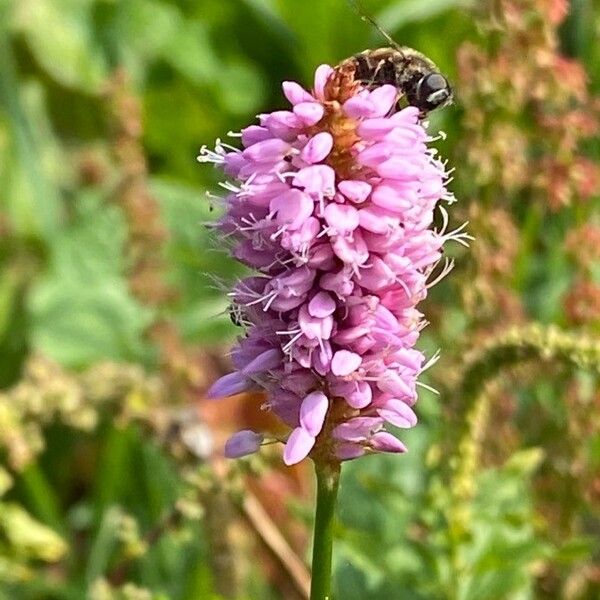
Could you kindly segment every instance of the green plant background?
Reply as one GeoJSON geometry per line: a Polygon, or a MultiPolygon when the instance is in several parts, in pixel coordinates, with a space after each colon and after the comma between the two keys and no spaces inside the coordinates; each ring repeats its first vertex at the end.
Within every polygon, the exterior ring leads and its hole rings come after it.
{"type": "MultiPolygon", "coordinates": [[[[253,558],[247,543],[229,550],[243,567],[240,582],[228,588],[214,564],[215,543],[207,516],[223,492],[235,507],[244,501],[243,473],[257,480],[278,463],[276,457],[235,467],[229,481],[216,483],[210,464],[171,452],[155,428],[151,409],[179,407],[183,399],[173,394],[150,401],[153,379],[162,377],[160,350],[146,332],[159,319],[175,325],[184,344],[220,357],[236,333],[215,277],[231,282],[238,269],[217,251],[202,223],[214,218],[204,191],[217,189],[217,173],[194,160],[200,146],[249,124],[257,113],[283,106],[280,82],[291,78],[309,85],[316,65],[332,63],[383,41],[343,0],[0,0],[0,599],[292,599],[253,558]],[[128,75],[127,92],[140,104],[144,122],[140,140],[150,172],[144,182],[168,231],[161,262],[164,280],[178,292],[174,302],[145,302],[130,289],[129,221],[115,197],[123,165],[116,161],[107,86],[118,68],[128,75]],[[113,376],[100,367],[107,362],[130,367],[125,394],[98,391],[113,376]],[[91,182],[82,175],[86,159],[103,174],[91,182]],[[173,506],[181,506],[177,523],[159,527],[173,506]],[[127,565],[125,578],[114,577],[121,564],[127,565]],[[147,537],[159,525],[157,540],[147,537]]],[[[471,230],[482,253],[502,252],[487,239],[505,235],[486,215],[499,208],[511,217],[516,233],[514,262],[490,293],[513,295],[523,308],[520,318],[474,311],[472,293],[480,264],[467,251],[456,251],[458,268],[422,307],[432,322],[420,345],[431,352],[440,347],[443,358],[427,377],[442,394],[421,393],[418,428],[402,435],[411,451],[403,457],[372,457],[344,466],[335,557],[336,600],[598,598],[600,593],[600,392],[600,294],[592,300],[592,318],[574,324],[563,303],[575,279],[576,263],[565,249],[566,234],[587,222],[598,225],[599,196],[577,197],[551,210],[535,185],[509,186],[479,178],[487,146],[468,156],[477,132],[476,110],[488,111],[482,136],[493,146],[495,123],[508,123],[529,135],[531,156],[557,156],[551,137],[531,125],[526,107],[503,107],[508,92],[490,78],[488,96],[474,95],[459,72],[458,49],[470,40],[484,56],[502,41],[503,28],[493,29],[492,10],[504,11],[503,3],[460,0],[365,0],[362,5],[400,42],[424,50],[457,85],[456,105],[432,116],[431,128],[449,133],[439,147],[457,171],[453,189],[460,202],[452,221],[472,217],[467,206],[480,206],[471,230]]],[[[600,93],[600,14],[595,0],[574,0],[563,24],[553,29],[561,51],[585,65],[590,93],[600,93]]],[[[524,9],[520,23],[536,23],[551,0],[509,2],[524,9]]],[[[311,505],[304,496],[286,507],[308,532],[311,505]]],[[[600,143],[594,134],[577,145],[583,155],[598,164],[600,143]]],[[[513,69],[536,59],[515,49],[513,69]]],[[[585,274],[600,284],[598,261],[585,274]]],[[[511,169],[510,157],[494,173],[511,169]]]]}

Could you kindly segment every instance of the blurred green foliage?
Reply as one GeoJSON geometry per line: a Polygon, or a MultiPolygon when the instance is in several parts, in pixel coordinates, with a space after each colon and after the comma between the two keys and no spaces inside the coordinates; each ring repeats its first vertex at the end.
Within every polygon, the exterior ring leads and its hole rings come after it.
{"type": "MultiPolygon", "coordinates": [[[[169,323],[178,333],[180,345],[220,357],[234,333],[221,283],[233,280],[239,268],[225,258],[201,223],[214,218],[205,190],[216,190],[216,174],[194,162],[199,146],[248,124],[257,113],[282,106],[281,80],[294,79],[309,85],[314,68],[383,42],[342,0],[0,0],[0,599],[292,599],[256,564],[247,545],[226,549],[242,566],[241,582],[227,581],[215,561],[222,524],[212,525],[210,515],[221,511],[221,485],[238,507],[244,494],[238,470],[223,484],[201,459],[172,447],[160,416],[198,395],[181,385],[177,349],[155,333],[157,324],[169,323]],[[174,295],[155,301],[146,287],[136,288],[132,282],[152,247],[160,248],[157,271],[174,295]],[[143,231],[154,206],[168,235],[143,231]],[[129,122],[128,102],[140,103],[143,118],[129,122]],[[128,153],[137,146],[145,162],[137,172],[128,153]],[[147,200],[134,214],[127,191],[147,200]],[[124,93],[124,109],[114,98],[124,93]]],[[[361,3],[399,42],[424,50],[458,86],[457,105],[432,116],[431,128],[449,132],[439,147],[457,169],[454,189],[475,236],[474,258],[460,251],[457,278],[439,287],[423,309],[433,322],[421,344],[446,356],[429,375],[442,397],[422,393],[419,427],[404,436],[412,452],[401,458],[373,457],[346,465],[343,476],[336,560],[337,600],[597,598],[600,593],[600,457],[598,363],[551,352],[552,340],[521,354],[529,329],[516,330],[517,345],[495,338],[491,327],[534,321],[570,328],[575,340],[584,332],[594,344],[600,331],[600,295],[584,296],[588,318],[576,320],[564,302],[580,276],[600,284],[599,261],[577,266],[578,245],[568,253],[564,243],[570,231],[589,223],[599,227],[597,191],[550,209],[544,202],[544,187],[530,181],[501,184],[497,171],[509,173],[524,155],[518,132],[529,131],[532,140],[525,161],[559,154],[553,137],[530,117],[545,112],[549,99],[512,106],[510,71],[538,60],[516,48],[507,80],[474,81],[460,72],[459,49],[471,41],[485,58],[508,37],[492,14],[511,5],[524,9],[512,26],[535,36],[551,10],[561,11],[561,1],[365,0],[361,3]],[[514,156],[482,175],[494,160],[500,122],[516,127],[505,136],[514,156]],[[484,269],[486,259],[509,255],[498,281],[484,269]],[[470,389],[460,380],[465,362],[478,366],[470,389]],[[505,295],[519,299],[519,315],[499,308],[505,295]]],[[[600,93],[600,18],[598,0],[574,0],[557,33],[560,52],[584,64],[592,93],[600,93]]],[[[600,159],[599,138],[586,136],[581,152],[592,164],[600,159]]],[[[308,527],[310,508],[296,510],[308,527]]]]}

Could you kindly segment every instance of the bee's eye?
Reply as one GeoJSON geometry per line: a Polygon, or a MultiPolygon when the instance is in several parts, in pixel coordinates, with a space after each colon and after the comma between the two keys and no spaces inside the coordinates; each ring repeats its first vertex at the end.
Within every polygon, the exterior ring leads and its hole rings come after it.
{"type": "Polygon", "coordinates": [[[448,82],[441,74],[437,73],[431,73],[425,77],[422,83],[422,91],[426,94],[448,88],[448,82]]]}
{"type": "Polygon", "coordinates": [[[417,95],[418,104],[432,108],[438,106],[446,102],[451,95],[451,88],[446,78],[439,73],[430,73],[422,78],[418,84],[417,95]]]}

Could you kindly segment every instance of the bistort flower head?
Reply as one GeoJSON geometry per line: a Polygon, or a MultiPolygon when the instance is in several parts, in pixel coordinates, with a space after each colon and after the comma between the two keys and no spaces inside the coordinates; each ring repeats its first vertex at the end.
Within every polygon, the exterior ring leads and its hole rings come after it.
{"type": "MultiPolygon", "coordinates": [[[[413,106],[397,110],[398,91],[389,84],[368,91],[344,71],[324,65],[317,69],[311,94],[296,83],[285,82],[282,89],[292,108],[259,116],[259,124],[242,129],[240,151],[218,141],[214,152],[203,147],[198,160],[218,164],[233,182],[226,183],[225,213],[215,227],[232,245],[232,255],[257,273],[239,281],[230,295],[233,314],[246,331],[231,354],[236,371],[216,381],[208,397],[217,398],[259,388],[267,391],[264,409],[274,411],[291,429],[284,451],[284,462],[290,466],[309,455],[347,461],[369,452],[405,452],[405,446],[384,428],[387,423],[406,429],[416,424],[417,377],[436,357],[428,360],[414,347],[424,323],[416,305],[425,298],[429,287],[452,267],[446,260],[434,276],[443,244],[451,238],[465,244],[468,237],[461,229],[447,232],[447,213],[442,206],[442,230],[432,228],[434,212],[440,201],[450,204],[453,198],[445,186],[448,175],[444,164],[427,144],[432,141],[413,106]]],[[[229,454],[235,457],[259,448],[261,438],[245,432],[234,437],[229,454]]]]}

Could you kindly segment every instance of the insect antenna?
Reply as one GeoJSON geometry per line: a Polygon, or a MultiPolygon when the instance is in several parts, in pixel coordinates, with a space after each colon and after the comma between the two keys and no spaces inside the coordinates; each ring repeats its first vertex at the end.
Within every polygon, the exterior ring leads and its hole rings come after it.
{"type": "Polygon", "coordinates": [[[371,16],[364,12],[358,0],[348,0],[348,2],[352,7],[360,18],[365,22],[369,24],[375,28],[386,40],[393,48],[402,54],[404,54],[401,46],[378,24],[371,16]]]}

